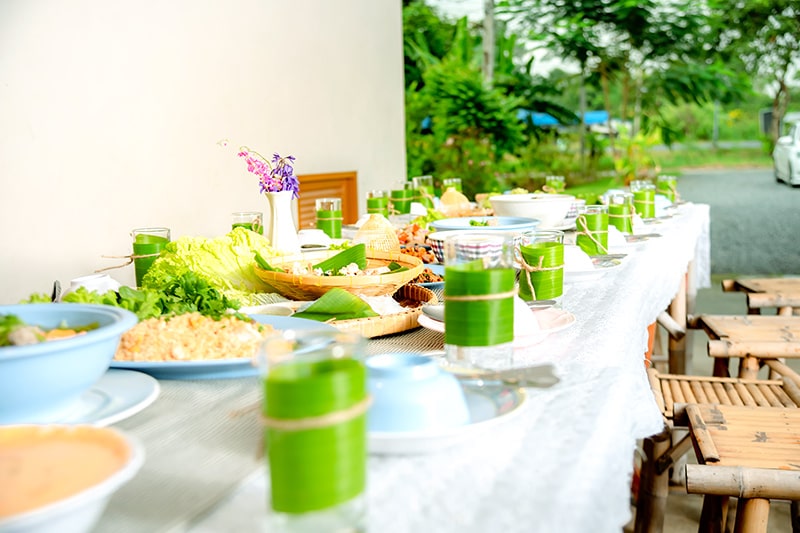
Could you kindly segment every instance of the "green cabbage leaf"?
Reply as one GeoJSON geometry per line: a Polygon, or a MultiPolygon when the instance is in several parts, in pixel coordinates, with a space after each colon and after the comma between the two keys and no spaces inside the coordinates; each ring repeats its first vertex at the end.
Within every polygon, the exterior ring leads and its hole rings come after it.
{"type": "Polygon", "coordinates": [[[281,254],[270,246],[269,240],[259,234],[239,226],[224,236],[209,238],[184,236],[167,244],[161,254],[154,262],[142,280],[142,287],[152,289],[161,290],[170,284],[172,280],[186,272],[192,272],[204,279],[212,286],[226,293],[269,293],[275,291],[256,275],[253,267],[256,253],[265,258],[274,257],[281,254]]]}

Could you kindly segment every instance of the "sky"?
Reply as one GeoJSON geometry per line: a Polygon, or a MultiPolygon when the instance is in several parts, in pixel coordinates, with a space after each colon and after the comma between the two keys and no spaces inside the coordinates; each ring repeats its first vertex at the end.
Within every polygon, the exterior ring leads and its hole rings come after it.
{"type": "MultiPolygon", "coordinates": [[[[450,19],[458,19],[466,15],[470,22],[480,22],[483,18],[483,0],[425,0],[425,2],[436,10],[440,14],[450,19]]],[[[551,70],[557,66],[569,71],[574,70],[563,64],[559,59],[548,58],[544,59],[546,52],[541,50],[535,52],[537,59],[534,63],[533,72],[535,74],[545,75],[551,70]]]]}

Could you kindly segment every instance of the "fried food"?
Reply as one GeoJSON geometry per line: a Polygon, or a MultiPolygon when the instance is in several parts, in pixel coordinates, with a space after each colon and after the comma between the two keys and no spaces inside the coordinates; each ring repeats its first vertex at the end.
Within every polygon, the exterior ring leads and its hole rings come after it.
{"type": "Polygon", "coordinates": [[[144,320],[123,334],[114,359],[118,361],[141,361],[154,362],[252,358],[256,353],[261,342],[274,331],[272,326],[239,319],[235,317],[226,317],[216,320],[194,312],[174,316],[166,319],[162,317],[144,320]]]}

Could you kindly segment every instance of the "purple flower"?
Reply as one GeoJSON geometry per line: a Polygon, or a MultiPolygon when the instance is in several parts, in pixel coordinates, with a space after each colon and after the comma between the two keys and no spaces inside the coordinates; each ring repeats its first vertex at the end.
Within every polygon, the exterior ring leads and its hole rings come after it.
{"type": "Polygon", "coordinates": [[[293,164],[296,158],[292,156],[282,157],[275,152],[269,161],[259,154],[246,147],[242,147],[237,155],[245,159],[248,172],[255,174],[259,179],[260,193],[272,192],[289,191],[293,192],[293,198],[299,198],[299,183],[294,172],[293,164]]]}

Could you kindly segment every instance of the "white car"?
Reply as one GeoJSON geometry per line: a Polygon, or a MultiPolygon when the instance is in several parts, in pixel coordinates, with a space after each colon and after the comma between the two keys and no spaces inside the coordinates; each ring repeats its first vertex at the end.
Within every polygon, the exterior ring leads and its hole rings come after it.
{"type": "Polygon", "coordinates": [[[794,122],[787,136],[779,137],[773,151],[774,170],[776,181],[780,182],[782,181],[794,186],[800,186],[800,122],[794,122]]]}

